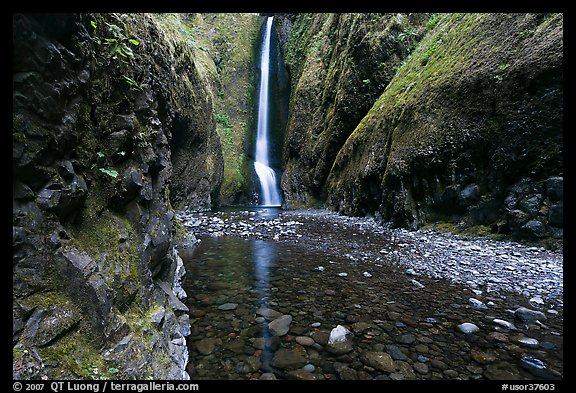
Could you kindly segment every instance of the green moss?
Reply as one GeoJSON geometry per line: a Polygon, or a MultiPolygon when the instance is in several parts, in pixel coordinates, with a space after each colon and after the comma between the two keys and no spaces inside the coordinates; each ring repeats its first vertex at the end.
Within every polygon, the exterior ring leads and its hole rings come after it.
{"type": "Polygon", "coordinates": [[[45,310],[49,309],[54,306],[58,307],[62,306],[69,307],[73,304],[68,296],[64,292],[56,291],[49,291],[45,292],[37,292],[19,301],[28,307],[37,307],[45,310]]]}
{"type": "Polygon", "coordinates": [[[63,337],[50,346],[38,348],[39,353],[44,363],[56,363],[54,379],[108,379],[113,376],[108,372],[109,368],[108,364],[98,350],[98,344],[91,342],[84,333],[76,331],[63,337]]]}
{"type": "MultiPolygon", "coordinates": [[[[137,238],[130,222],[126,219],[116,215],[108,211],[104,211],[99,217],[89,220],[84,220],[82,224],[78,229],[74,241],[96,261],[104,261],[103,272],[109,274],[111,279],[114,275],[119,275],[120,279],[138,281],[138,268],[139,254],[137,248],[137,238]]],[[[88,214],[91,208],[87,208],[88,214]]]]}
{"type": "Polygon", "coordinates": [[[174,238],[175,241],[180,242],[178,241],[182,241],[185,239],[189,232],[184,225],[179,219],[175,218],[172,221],[172,226],[174,238]]]}

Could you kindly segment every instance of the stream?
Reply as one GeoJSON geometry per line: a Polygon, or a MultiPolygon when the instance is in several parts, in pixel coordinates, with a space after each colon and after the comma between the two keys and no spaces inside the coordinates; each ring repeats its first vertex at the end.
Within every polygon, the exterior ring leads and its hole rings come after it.
{"type": "Polygon", "coordinates": [[[187,341],[190,353],[188,372],[192,379],[308,379],[325,380],[348,379],[561,379],[563,374],[563,253],[513,243],[425,230],[413,231],[386,228],[367,218],[344,217],[325,210],[253,209],[228,209],[211,213],[178,213],[180,219],[201,241],[197,247],[182,256],[187,272],[183,286],[188,294],[192,332],[187,341]],[[341,341],[329,342],[331,334],[339,326],[346,334],[341,341]]]}

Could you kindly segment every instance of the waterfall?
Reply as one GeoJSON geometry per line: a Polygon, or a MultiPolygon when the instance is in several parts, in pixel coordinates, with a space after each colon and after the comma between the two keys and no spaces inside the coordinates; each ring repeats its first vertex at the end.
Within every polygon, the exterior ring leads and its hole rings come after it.
{"type": "Polygon", "coordinates": [[[269,93],[268,89],[269,71],[271,29],[273,21],[273,17],[268,17],[266,23],[266,27],[263,39],[260,67],[261,73],[259,95],[256,149],[254,167],[260,182],[262,192],[260,203],[265,206],[280,206],[282,201],[275,171],[269,166],[268,129],[268,97],[269,93]]]}

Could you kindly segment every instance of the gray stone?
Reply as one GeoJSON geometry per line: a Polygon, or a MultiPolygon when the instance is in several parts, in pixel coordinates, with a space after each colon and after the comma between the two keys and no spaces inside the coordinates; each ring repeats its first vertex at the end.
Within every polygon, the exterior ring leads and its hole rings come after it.
{"type": "Polygon", "coordinates": [[[518,339],[517,342],[526,347],[535,348],[537,348],[539,345],[539,341],[533,338],[526,337],[522,337],[518,339]]]}
{"type": "Polygon", "coordinates": [[[268,373],[264,373],[260,376],[259,380],[277,380],[277,379],[274,373],[266,372],[268,373]]]}
{"type": "Polygon", "coordinates": [[[527,234],[533,237],[540,238],[544,237],[546,230],[545,225],[540,221],[536,220],[532,220],[524,224],[521,229],[527,234]]]}
{"type": "Polygon", "coordinates": [[[301,354],[297,352],[290,350],[281,348],[275,353],[271,363],[272,366],[285,370],[295,370],[301,368],[308,363],[306,358],[301,354]]]}
{"type": "Polygon", "coordinates": [[[270,321],[271,321],[278,318],[282,316],[283,314],[274,310],[270,308],[264,308],[264,307],[256,310],[256,315],[262,316],[263,317],[270,321]]]}
{"type": "Polygon", "coordinates": [[[471,323],[464,323],[457,326],[458,330],[462,332],[463,333],[468,334],[477,332],[480,330],[479,327],[471,323]]]}
{"type": "Polygon", "coordinates": [[[312,364],[306,364],[303,368],[303,370],[308,372],[313,373],[315,371],[316,367],[312,364]]]}
{"type": "Polygon", "coordinates": [[[547,195],[551,201],[558,201],[563,200],[563,177],[554,177],[546,179],[547,195]]]}
{"type": "Polygon", "coordinates": [[[529,323],[537,321],[543,321],[547,319],[546,315],[542,312],[530,309],[524,307],[520,307],[514,311],[515,318],[529,323]]]}
{"type": "Polygon", "coordinates": [[[346,340],[342,341],[338,341],[333,343],[328,343],[325,347],[326,350],[332,354],[337,355],[342,355],[351,352],[353,349],[353,345],[351,341],[352,340],[346,340]]]}
{"type": "Polygon", "coordinates": [[[237,364],[235,371],[240,374],[246,374],[258,371],[260,368],[261,364],[260,360],[256,357],[252,356],[248,356],[244,361],[237,364]]]}
{"type": "Polygon", "coordinates": [[[219,306],[218,307],[219,310],[227,311],[234,310],[238,307],[238,304],[234,303],[225,303],[219,306]]]}
{"type": "Polygon", "coordinates": [[[38,308],[32,313],[25,326],[21,338],[23,342],[27,342],[31,345],[43,346],[64,335],[80,321],[81,317],[80,313],[73,308],[64,304],[60,304],[47,310],[38,308]]]}
{"type": "Polygon", "coordinates": [[[414,341],[415,343],[416,338],[413,334],[409,333],[403,333],[405,334],[401,334],[396,340],[398,342],[404,344],[412,344],[414,341]]]}
{"type": "Polygon", "coordinates": [[[395,360],[399,360],[403,361],[407,359],[407,356],[402,352],[398,346],[391,344],[387,344],[385,345],[384,346],[384,350],[395,360]]]}
{"type": "Polygon", "coordinates": [[[269,323],[268,327],[270,332],[274,336],[282,336],[288,333],[292,319],[292,315],[283,315],[269,323]]]}
{"type": "Polygon", "coordinates": [[[477,299],[473,298],[469,298],[468,300],[474,310],[478,310],[480,311],[488,309],[488,307],[481,301],[477,299]]]}
{"type": "Polygon", "coordinates": [[[429,371],[429,369],[427,365],[423,363],[419,362],[413,364],[413,368],[417,373],[422,374],[427,374],[429,371]]]}
{"type": "Polygon", "coordinates": [[[559,203],[551,206],[549,212],[549,224],[552,226],[558,227],[562,227],[563,225],[563,203],[561,202],[559,203]]]}
{"type": "Polygon", "coordinates": [[[297,337],[296,337],[295,341],[299,344],[306,347],[311,346],[316,342],[310,337],[304,336],[299,336],[297,337]]]}
{"type": "Polygon", "coordinates": [[[216,343],[216,339],[212,338],[206,338],[196,342],[195,345],[198,352],[203,355],[207,355],[211,354],[214,350],[216,343]]]}
{"type": "Polygon", "coordinates": [[[493,321],[492,322],[505,328],[511,330],[517,330],[516,326],[512,323],[501,319],[493,319],[493,321]]]}
{"type": "Polygon", "coordinates": [[[389,354],[385,352],[367,352],[362,356],[362,361],[369,366],[381,371],[388,373],[392,373],[396,371],[396,367],[393,360],[389,354]]]}

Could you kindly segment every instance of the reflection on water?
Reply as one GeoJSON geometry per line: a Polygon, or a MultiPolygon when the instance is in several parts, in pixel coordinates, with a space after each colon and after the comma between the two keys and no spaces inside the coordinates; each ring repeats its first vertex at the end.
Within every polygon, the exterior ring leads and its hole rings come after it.
{"type": "Polygon", "coordinates": [[[245,358],[245,364],[252,356],[258,360],[251,359],[258,368],[271,362],[270,335],[266,322],[257,320],[255,312],[258,308],[270,308],[270,280],[278,261],[278,245],[274,242],[259,240],[246,240],[228,237],[221,238],[204,238],[197,248],[181,255],[187,270],[184,285],[189,295],[187,302],[193,322],[191,328],[192,334],[187,338],[191,356],[190,363],[196,366],[190,374],[192,378],[214,377],[214,367],[225,369],[231,367],[233,374],[238,363],[228,364],[227,356],[231,353],[245,358]],[[250,347],[248,340],[261,339],[261,349],[257,351],[253,349],[246,351],[250,347]],[[202,362],[207,362],[211,370],[202,375],[202,362]],[[235,308],[228,310],[217,309],[224,304],[234,304],[235,308]]]}
{"type": "MultiPolygon", "coordinates": [[[[277,260],[277,250],[275,244],[267,241],[259,240],[253,240],[251,244],[253,256],[253,260],[255,275],[255,284],[258,291],[259,301],[257,306],[259,307],[268,308],[269,304],[270,270],[271,265],[277,260]]],[[[262,335],[264,339],[264,347],[261,360],[263,364],[269,364],[271,359],[270,344],[270,335],[266,326],[263,324],[261,325],[262,335]]]]}

